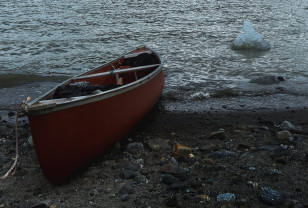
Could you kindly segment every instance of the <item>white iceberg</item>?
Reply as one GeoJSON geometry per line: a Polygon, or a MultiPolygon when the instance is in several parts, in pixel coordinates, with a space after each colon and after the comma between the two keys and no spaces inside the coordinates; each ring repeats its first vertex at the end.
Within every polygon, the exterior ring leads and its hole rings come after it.
{"type": "Polygon", "coordinates": [[[270,44],[266,41],[264,40],[262,36],[253,29],[250,21],[245,21],[244,24],[242,31],[237,37],[234,41],[233,44],[235,49],[244,49],[263,50],[269,50],[270,48],[270,44]]]}

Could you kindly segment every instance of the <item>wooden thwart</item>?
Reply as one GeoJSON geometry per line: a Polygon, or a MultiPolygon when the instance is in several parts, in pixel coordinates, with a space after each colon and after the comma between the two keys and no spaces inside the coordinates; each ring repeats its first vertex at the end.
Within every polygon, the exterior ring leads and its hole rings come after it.
{"type": "Polygon", "coordinates": [[[112,70],[105,72],[93,74],[72,78],[72,80],[84,79],[96,77],[112,75],[123,73],[135,71],[143,70],[160,66],[160,64],[154,64],[152,65],[143,66],[124,69],[121,70],[121,69],[112,70]]]}

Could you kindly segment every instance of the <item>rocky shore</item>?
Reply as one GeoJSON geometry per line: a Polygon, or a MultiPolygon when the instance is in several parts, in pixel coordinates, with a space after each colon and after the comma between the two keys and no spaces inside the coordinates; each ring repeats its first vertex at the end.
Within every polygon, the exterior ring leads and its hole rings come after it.
{"type": "MultiPolygon", "coordinates": [[[[35,152],[30,137],[29,125],[26,120],[21,120],[19,124],[20,146],[20,158],[16,174],[0,181],[0,207],[40,208],[45,207],[55,208],[94,207],[142,207],[146,208],[163,207],[289,207],[297,208],[308,207],[308,109],[304,107],[300,109],[288,109],[272,111],[261,110],[245,111],[227,111],[196,113],[170,112],[156,108],[126,137],[83,169],[78,172],[65,184],[58,186],[53,185],[45,179],[36,160],[35,152]]],[[[14,112],[8,111],[0,117],[0,172],[2,176],[12,165],[15,151],[14,112]]]]}

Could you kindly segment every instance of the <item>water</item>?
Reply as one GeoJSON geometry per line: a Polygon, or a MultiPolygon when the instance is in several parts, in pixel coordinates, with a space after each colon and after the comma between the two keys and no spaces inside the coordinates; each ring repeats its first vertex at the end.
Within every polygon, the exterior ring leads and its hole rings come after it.
{"type": "Polygon", "coordinates": [[[220,109],[232,109],[246,107],[251,108],[259,108],[264,106],[264,101],[269,108],[292,106],[308,106],[308,64],[307,60],[308,48],[308,1],[304,0],[283,1],[279,0],[257,0],[253,1],[233,0],[218,1],[214,0],[164,0],[158,1],[150,0],[94,1],[84,0],[62,1],[28,0],[0,1],[0,98],[0,108],[17,103],[29,95],[35,97],[67,78],[98,66],[140,45],[145,44],[160,53],[164,60],[166,83],[163,95],[165,107],[172,110],[220,109]],[[271,49],[266,51],[250,50],[234,50],[232,46],[234,41],[240,33],[246,20],[250,21],[255,31],[261,35],[270,44],[271,49]],[[283,77],[285,81],[273,84],[261,84],[250,81],[263,76],[283,77]]]}

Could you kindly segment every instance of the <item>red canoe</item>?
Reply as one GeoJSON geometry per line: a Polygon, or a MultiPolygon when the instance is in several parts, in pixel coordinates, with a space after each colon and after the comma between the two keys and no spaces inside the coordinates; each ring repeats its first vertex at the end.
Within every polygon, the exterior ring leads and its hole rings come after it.
{"type": "Polygon", "coordinates": [[[90,161],[127,134],[149,111],[157,101],[162,91],[165,79],[160,58],[156,52],[146,47],[140,47],[107,64],[68,80],[61,84],[31,103],[29,105],[27,114],[34,144],[39,163],[46,177],[54,184],[61,184],[75,171],[90,161]]]}

